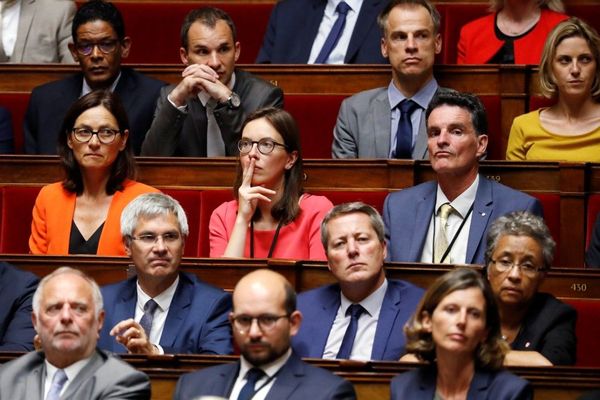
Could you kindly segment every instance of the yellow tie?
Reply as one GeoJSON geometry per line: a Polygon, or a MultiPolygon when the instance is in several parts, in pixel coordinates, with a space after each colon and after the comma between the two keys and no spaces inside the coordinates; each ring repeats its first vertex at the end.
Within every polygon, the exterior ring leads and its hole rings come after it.
{"type": "MultiPolygon", "coordinates": [[[[440,208],[439,214],[440,216],[440,225],[437,233],[435,237],[434,262],[436,263],[440,263],[442,258],[448,247],[447,231],[446,231],[448,220],[449,215],[455,210],[449,203],[444,203],[440,208]]],[[[444,261],[446,263],[450,262],[450,257],[446,257],[444,261]]]]}

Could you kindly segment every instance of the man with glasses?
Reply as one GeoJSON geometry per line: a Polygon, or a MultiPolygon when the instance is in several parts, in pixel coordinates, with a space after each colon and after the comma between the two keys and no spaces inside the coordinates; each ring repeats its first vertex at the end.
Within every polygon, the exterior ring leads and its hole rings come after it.
{"type": "Polygon", "coordinates": [[[296,295],[288,281],[281,275],[267,269],[259,269],[244,276],[236,285],[233,296],[233,309],[229,317],[233,330],[234,340],[242,353],[239,362],[220,365],[195,372],[182,375],[177,385],[174,399],[179,400],[197,398],[203,396],[219,396],[235,400],[264,399],[309,400],[344,399],[350,400],[356,398],[354,390],[351,384],[327,371],[306,364],[290,349],[290,339],[297,333],[302,321],[302,315],[296,308],[296,295]]]}
{"type": "Polygon", "coordinates": [[[211,286],[199,280],[196,276],[179,271],[185,240],[188,235],[188,227],[186,215],[178,202],[168,195],[153,193],[139,196],[124,209],[121,218],[121,230],[126,249],[135,267],[136,276],[125,281],[102,288],[106,313],[106,319],[97,345],[101,348],[119,353],[125,352],[143,354],[184,353],[211,354],[231,354],[231,333],[227,318],[231,305],[231,297],[222,290],[211,286]]]}
{"type": "Polygon", "coordinates": [[[183,79],[176,85],[171,85],[162,89],[156,108],[154,119],[142,146],[142,156],[190,156],[197,157],[234,156],[238,154],[237,143],[241,135],[241,126],[248,115],[258,109],[266,107],[283,107],[283,93],[280,89],[249,73],[235,68],[235,64],[239,56],[241,47],[236,36],[236,28],[230,16],[220,9],[208,7],[193,10],[186,16],[181,31],[181,46],[179,50],[181,61],[186,67],[182,73],[183,79]]]}
{"type": "Polygon", "coordinates": [[[119,95],[127,113],[130,125],[130,135],[135,155],[139,154],[144,136],[150,126],[156,100],[164,83],[147,77],[129,68],[121,67],[122,59],[128,56],[132,40],[126,35],[122,15],[113,4],[100,0],[92,0],[81,5],[73,20],[72,31],[72,43],[68,44],[73,58],[80,64],[81,72],[58,81],[48,83],[35,88],[32,92],[24,121],[25,152],[31,154],[56,154],[57,140],[63,119],[71,104],[80,97],[96,89],[109,89],[119,95]]]}

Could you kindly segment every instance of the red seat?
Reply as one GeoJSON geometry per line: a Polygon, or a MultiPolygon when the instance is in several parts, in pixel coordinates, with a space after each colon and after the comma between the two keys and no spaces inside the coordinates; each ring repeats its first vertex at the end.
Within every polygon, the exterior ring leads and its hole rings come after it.
{"type": "Polygon", "coordinates": [[[566,298],[561,300],[571,305],[577,310],[578,315],[576,328],[577,344],[577,359],[576,366],[583,367],[600,367],[600,347],[598,344],[598,338],[600,338],[600,324],[597,322],[600,317],[600,300],[596,299],[580,299],[566,298]]]}
{"type": "Polygon", "coordinates": [[[594,226],[596,219],[600,212],[600,194],[593,194],[588,196],[587,200],[586,219],[586,249],[589,244],[592,236],[594,226]]]}
{"type": "Polygon", "coordinates": [[[440,4],[436,5],[441,15],[441,25],[440,32],[442,36],[442,52],[439,57],[440,62],[444,64],[455,64],[457,59],[457,47],[462,26],[469,22],[489,13],[489,5],[486,3],[450,3],[448,4],[440,4]]]}
{"type": "Polygon", "coordinates": [[[0,232],[0,253],[29,254],[29,249],[28,242],[31,232],[32,212],[40,187],[28,187],[8,186],[2,188],[2,200],[0,232]]]}
{"type": "Polygon", "coordinates": [[[560,242],[560,195],[556,194],[541,193],[533,192],[535,193],[528,193],[539,200],[542,205],[544,218],[545,222],[548,227],[553,238],[557,244],[556,249],[555,260],[560,260],[559,244],[560,242]]]}
{"type": "Polygon", "coordinates": [[[502,134],[501,126],[502,116],[500,95],[483,95],[478,96],[482,102],[485,108],[488,121],[488,134],[489,140],[487,150],[487,160],[501,160],[505,159],[505,139],[502,134]]]}
{"type": "Polygon", "coordinates": [[[25,114],[29,101],[30,93],[8,93],[4,92],[0,94],[0,105],[6,107],[11,113],[14,138],[14,144],[15,154],[23,153],[24,142],[23,123],[25,114]]]}
{"type": "Polygon", "coordinates": [[[198,257],[209,257],[210,252],[209,233],[209,224],[212,213],[218,206],[225,202],[233,200],[232,190],[207,190],[202,192],[202,196],[200,215],[200,231],[198,247],[199,253],[198,257]]]}
{"type": "Polygon", "coordinates": [[[198,242],[199,244],[200,226],[201,191],[195,190],[165,189],[163,192],[173,197],[180,203],[186,214],[189,228],[189,234],[185,245],[184,256],[189,257],[198,257],[199,255],[198,242]]]}
{"type": "Polygon", "coordinates": [[[379,213],[383,213],[383,207],[384,201],[389,191],[344,191],[322,190],[317,191],[310,191],[311,194],[323,196],[327,197],[334,205],[343,204],[341,203],[361,201],[374,207],[379,213]]]}

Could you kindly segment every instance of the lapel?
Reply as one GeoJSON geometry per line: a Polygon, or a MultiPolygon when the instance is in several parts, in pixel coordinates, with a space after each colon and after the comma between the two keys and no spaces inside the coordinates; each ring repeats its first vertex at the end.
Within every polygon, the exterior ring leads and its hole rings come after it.
{"type": "MultiPolygon", "coordinates": [[[[306,13],[301,16],[297,16],[294,18],[301,18],[304,20],[304,24],[298,33],[297,38],[300,39],[296,41],[297,45],[296,51],[298,54],[297,61],[304,63],[308,62],[314,41],[317,35],[320,24],[323,17],[327,1],[323,0],[312,0],[306,8],[306,13]]],[[[288,49],[292,51],[294,49],[288,49]]]]}
{"type": "Polygon", "coordinates": [[[408,253],[408,261],[420,261],[423,248],[433,212],[434,212],[437,187],[437,181],[432,181],[427,183],[428,187],[425,188],[423,196],[418,202],[416,208],[414,230],[412,236],[411,234],[410,247],[408,253]]]}
{"type": "Polygon", "coordinates": [[[327,293],[326,300],[321,303],[321,320],[314,323],[316,328],[307,339],[316,345],[308,347],[318,350],[315,354],[309,355],[312,357],[322,357],[327,341],[328,337],[340,304],[340,287],[337,284],[326,287],[327,293]]]}
{"type": "Polygon", "coordinates": [[[467,396],[467,400],[476,400],[483,399],[487,398],[487,389],[491,380],[492,376],[489,372],[481,371],[476,369],[472,380],[469,389],[467,396]]]}
{"type": "MultiPolygon", "coordinates": [[[[137,92],[137,85],[135,81],[131,77],[131,71],[126,68],[121,68],[121,76],[115,88],[115,93],[117,93],[126,111],[133,109],[133,102],[139,100],[135,95],[137,92]]],[[[131,124],[132,115],[129,115],[130,123],[131,124]]]]}
{"type": "MultiPolygon", "coordinates": [[[[21,375],[20,379],[24,379],[23,394],[22,399],[40,400],[44,400],[43,383],[46,371],[44,362],[45,358],[43,352],[37,352],[36,355],[40,360],[35,360],[35,365],[31,371],[25,375],[21,375]]],[[[15,387],[21,386],[15,381],[15,387]]]]}
{"type": "Polygon", "coordinates": [[[35,0],[23,0],[21,4],[20,16],[19,16],[17,36],[11,61],[16,62],[22,62],[25,45],[27,42],[27,38],[31,29],[36,9],[34,5],[35,0]]]}
{"type": "Polygon", "coordinates": [[[61,396],[61,398],[67,399],[80,397],[84,392],[91,394],[93,390],[93,381],[89,381],[103,364],[103,358],[96,349],[91,359],[77,375],[73,381],[68,386],[65,392],[61,396]],[[85,384],[85,388],[81,386],[85,384]]]}
{"type": "Polygon", "coordinates": [[[291,395],[302,382],[305,372],[304,370],[305,366],[299,357],[292,353],[290,357],[280,370],[274,383],[265,400],[274,400],[287,399],[291,398],[291,395]]]}
{"type": "Polygon", "coordinates": [[[437,371],[435,367],[431,366],[426,366],[418,369],[416,372],[418,375],[418,382],[419,388],[421,392],[417,398],[429,399],[433,399],[435,392],[437,375],[437,371]]]}
{"type": "Polygon", "coordinates": [[[178,335],[181,326],[186,319],[190,310],[193,297],[193,284],[185,274],[181,273],[179,274],[180,279],[168,312],[160,342],[161,347],[173,347],[178,335]]]}
{"type": "Polygon", "coordinates": [[[416,139],[415,145],[413,149],[412,156],[413,159],[428,159],[427,133],[427,129],[425,115],[425,111],[421,115],[421,119],[419,132],[416,139]]]}
{"type": "Polygon", "coordinates": [[[369,136],[373,137],[374,142],[372,146],[373,148],[373,158],[388,158],[390,151],[391,114],[387,91],[387,86],[383,88],[373,101],[369,115],[370,121],[369,126],[373,127],[374,131],[374,134],[369,136]]]}
{"type": "Polygon", "coordinates": [[[365,0],[361,7],[353,33],[351,37],[344,61],[346,63],[352,63],[352,59],[356,56],[362,44],[368,36],[368,32],[376,22],[378,11],[378,5],[381,0],[365,0]]]}
{"type": "Polygon", "coordinates": [[[388,287],[385,294],[380,312],[379,319],[376,330],[371,357],[372,360],[383,359],[387,343],[399,311],[399,306],[401,299],[400,292],[396,288],[393,282],[388,280],[388,287]]]}
{"type": "Polygon", "coordinates": [[[486,178],[480,174],[478,188],[473,206],[472,219],[470,227],[465,263],[469,264],[473,263],[477,250],[480,246],[481,242],[485,240],[484,235],[490,217],[493,211],[493,190],[491,182],[486,178]]]}
{"type": "MultiPolygon", "coordinates": [[[[115,324],[126,319],[134,318],[137,298],[136,285],[136,276],[128,279],[125,283],[123,290],[118,298],[117,302],[115,305],[113,315],[111,315],[111,319],[115,324]]],[[[115,340],[111,340],[112,346],[111,351],[119,353],[120,352],[126,352],[126,348],[115,340]]]]}

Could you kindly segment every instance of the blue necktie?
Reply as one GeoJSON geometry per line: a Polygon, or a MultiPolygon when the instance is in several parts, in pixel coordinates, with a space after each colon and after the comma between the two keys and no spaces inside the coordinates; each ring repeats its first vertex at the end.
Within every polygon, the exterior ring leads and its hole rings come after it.
{"type": "Polygon", "coordinates": [[[145,331],[148,338],[150,337],[150,333],[153,321],[154,314],[158,306],[158,305],[153,299],[149,299],[144,306],[144,313],[139,323],[145,331]]]}
{"type": "Polygon", "coordinates": [[[46,397],[46,400],[59,400],[61,391],[64,385],[68,378],[64,370],[59,368],[54,375],[50,389],[46,397]]]}
{"type": "Polygon", "coordinates": [[[396,141],[395,158],[404,159],[412,159],[412,144],[413,132],[411,120],[411,114],[420,106],[409,98],[399,103],[397,107],[400,111],[400,119],[398,125],[396,136],[396,141]]]}
{"type": "Polygon", "coordinates": [[[349,5],[343,1],[338,4],[336,8],[336,12],[338,13],[338,17],[333,26],[322,48],[315,61],[315,64],[321,64],[325,63],[334,48],[339,40],[342,34],[345,25],[347,13],[351,9],[349,5]]]}
{"type": "Polygon", "coordinates": [[[351,318],[349,325],[345,333],[338,353],[336,359],[348,359],[351,353],[357,331],[358,324],[358,320],[363,312],[366,311],[360,304],[353,304],[346,310],[346,315],[350,314],[351,318]]]}
{"type": "Polygon", "coordinates": [[[252,368],[247,372],[246,377],[246,383],[242,388],[238,396],[237,400],[250,400],[254,396],[255,392],[255,385],[257,381],[261,379],[264,375],[264,373],[261,369],[257,368],[252,368]]]}

